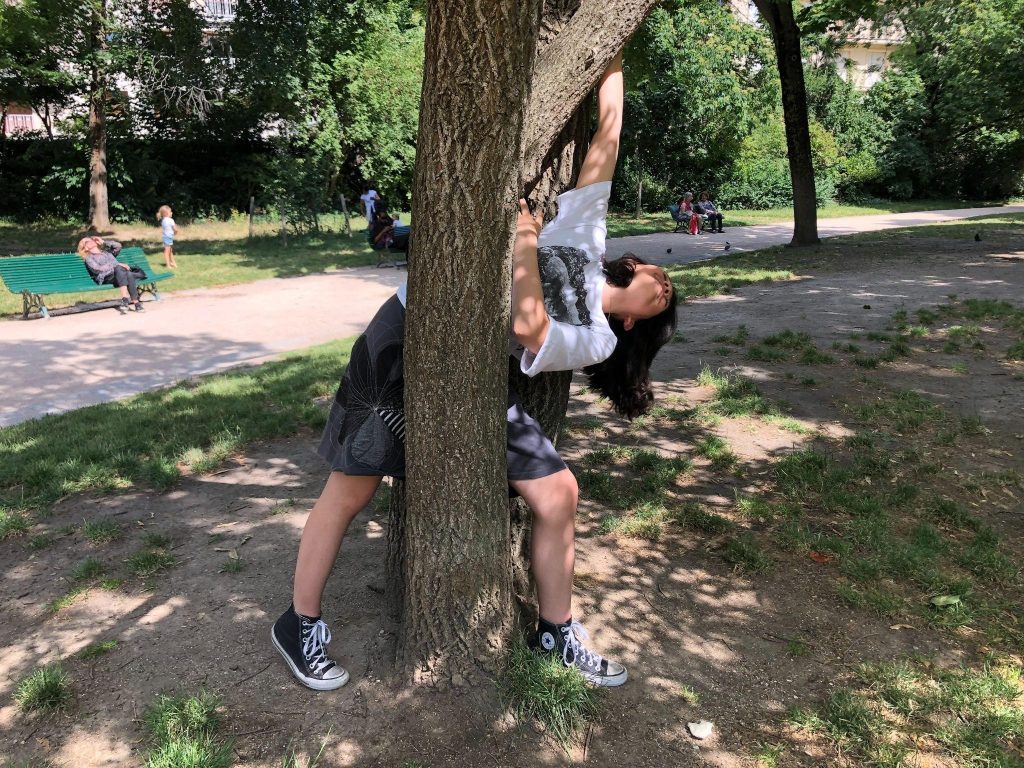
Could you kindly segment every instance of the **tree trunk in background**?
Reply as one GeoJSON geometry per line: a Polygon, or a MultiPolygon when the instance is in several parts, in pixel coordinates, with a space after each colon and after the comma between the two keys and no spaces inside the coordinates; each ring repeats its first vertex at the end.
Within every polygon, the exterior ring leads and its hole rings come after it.
{"type": "MultiPolygon", "coordinates": [[[[581,160],[577,138],[587,135],[590,122],[579,108],[607,65],[656,0],[548,0],[541,20],[540,1],[492,0],[476,6],[478,12],[438,2],[428,3],[426,57],[413,197],[413,220],[437,224],[415,228],[411,248],[405,352],[407,435],[407,483],[397,483],[392,501],[388,559],[400,627],[396,652],[399,669],[417,681],[458,684],[479,670],[495,671],[513,626],[536,615],[527,561],[530,515],[522,504],[508,503],[504,461],[511,253],[517,197],[525,190],[552,213],[555,195],[571,184],[581,160]]],[[[520,382],[524,405],[556,439],[563,420],[571,374],[563,373],[520,382]]]]}
{"type": "Polygon", "coordinates": [[[789,162],[793,191],[794,217],[794,234],[790,245],[797,246],[818,244],[816,190],[810,136],[807,100],[801,52],[801,38],[790,0],[754,0],[759,12],[771,31],[778,62],[789,162]]]}
{"type": "MultiPolygon", "coordinates": [[[[91,71],[89,103],[88,137],[90,150],[89,203],[89,222],[92,229],[101,232],[110,230],[107,179],[107,157],[106,153],[107,133],[105,117],[106,76],[95,62],[91,71]]],[[[98,59],[100,53],[107,45],[105,33],[106,1],[102,0],[98,5],[98,15],[93,22],[93,40],[96,47],[94,54],[98,59]]]]}

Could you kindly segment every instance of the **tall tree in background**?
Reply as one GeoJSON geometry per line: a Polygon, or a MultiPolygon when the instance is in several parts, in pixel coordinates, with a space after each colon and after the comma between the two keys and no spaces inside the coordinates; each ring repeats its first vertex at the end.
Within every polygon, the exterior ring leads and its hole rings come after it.
{"type": "Polygon", "coordinates": [[[817,207],[806,89],[804,79],[800,29],[797,24],[791,0],[754,0],[760,15],[771,31],[776,53],[781,89],[788,154],[793,189],[794,231],[791,246],[813,245],[819,242],[817,230],[817,207]]]}
{"type": "MultiPolygon", "coordinates": [[[[457,681],[481,668],[494,668],[516,619],[510,522],[504,462],[511,254],[516,197],[545,176],[545,168],[574,138],[565,128],[604,69],[653,4],[653,0],[586,0],[582,3],[548,2],[541,19],[541,1],[488,0],[471,7],[437,1],[428,3],[426,60],[413,199],[414,232],[410,262],[410,287],[405,346],[406,408],[408,420],[406,510],[396,509],[390,534],[397,557],[402,626],[398,647],[398,664],[416,678],[457,681]],[[560,30],[535,59],[543,28],[560,30]]],[[[551,386],[565,386],[561,376],[551,386]]]]}

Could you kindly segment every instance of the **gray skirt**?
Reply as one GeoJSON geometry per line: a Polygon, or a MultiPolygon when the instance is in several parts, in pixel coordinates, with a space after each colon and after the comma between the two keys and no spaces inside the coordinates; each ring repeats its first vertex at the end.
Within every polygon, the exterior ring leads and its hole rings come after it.
{"type": "MultiPolygon", "coordinates": [[[[357,476],[389,476],[399,478],[405,477],[405,431],[403,361],[403,344],[405,309],[396,295],[387,300],[354,345],[348,366],[341,379],[317,452],[334,470],[357,476]]],[[[509,480],[527,480],[545,477],[565,469],[566,465],[541,427],[524,409],[510,383],[507,418],[507,476],[509,480]]]]}

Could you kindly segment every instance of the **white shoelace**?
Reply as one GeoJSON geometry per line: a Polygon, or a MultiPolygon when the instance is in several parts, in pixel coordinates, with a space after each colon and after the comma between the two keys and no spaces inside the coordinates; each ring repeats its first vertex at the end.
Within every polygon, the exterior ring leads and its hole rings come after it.
{"type": "Polygon", "coordinates": [[[600,670],[602,656],[587,649],[580,641],[589,639],[589,635],[585,628],[577,621],[572,621],[570,625],[561,629],[564,636],[563,661],[567,666],[573,666],[577,658],[582,659],[583,665],[594,670],[600,670]]]}
{"type": "Polygon", "coordinates": [[[310,630],[303,643],[303,655],[315,673],[320,673],[323,669],[331,664],[331,660],[326,655],[325,645],[331,642],[331,635],[328,627],[324,621],[318,620],[311,626],[310,630]]]}

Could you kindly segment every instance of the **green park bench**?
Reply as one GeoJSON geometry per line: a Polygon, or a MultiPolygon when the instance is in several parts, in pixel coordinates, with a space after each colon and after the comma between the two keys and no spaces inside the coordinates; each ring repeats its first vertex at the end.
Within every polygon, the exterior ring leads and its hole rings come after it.
{"type": "MultiPolygon", "coordinates": [[[[21,293],[23,298],[23,317],[27,318],[32,310],[38,310],[42,317],[47,318],[51,314],[45,303],[45,296],[51,294],[118,290],[116,286],[96,284],[79,255],[75,253],[63,253],[0,258],[0,278],[12,293],[21,293]]],[[[149,264],[141,247],[123,248],[117,257],[119,262],[138,267],[146,273],[147,277],[138,283],[140,292],[151,292],[156,300],[161,300],[155,283],[175,276],[169,272],[156,274],[149,264]]],[[[109,306],[109,301],[96,306],[109,306]]]]}

